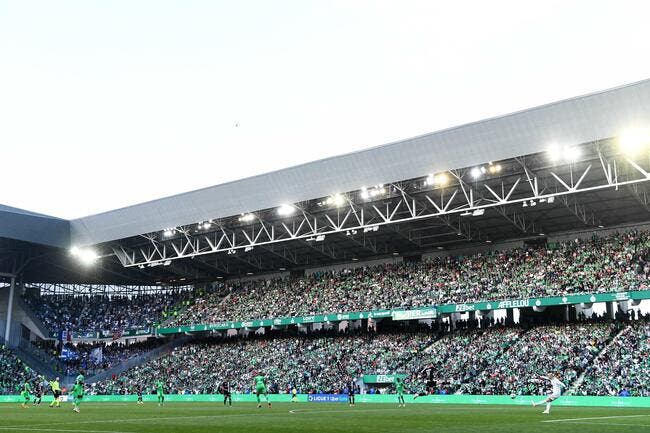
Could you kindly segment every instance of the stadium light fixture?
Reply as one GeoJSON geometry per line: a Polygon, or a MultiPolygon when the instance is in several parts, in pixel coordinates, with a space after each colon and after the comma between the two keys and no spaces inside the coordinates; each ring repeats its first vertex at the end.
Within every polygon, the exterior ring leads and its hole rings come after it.
{"type": "Polygon", "coordinates": [[[473,211],[472,215],[475,216],[480,216],[484,215],[485,211],[485,209],[481,208],[482,209],[477,209],[473,211]]]}
{"type": "Polygon", "coordinates": [[[551,143],[548,148],[547,153],[549,160],[553,163],[555,163],[560,161],[562,157],[562,147],[555,143],[551,143]]]}
{"type": "Polygon", "coordinates": [[[238,220],[241,222],[251,222],[255,217],[255,215],[251,213],[242,213],[238,220]]]}
{"type": "Polygon", "coordinates": [[[361,188],[361,193],[360,195],[363,200],[367,200],[370,198],[370,194],[368,191],[367,187],[363,186],[361,188]]]}
{"type": "Polygon", "coordinates": [[[572,163],[577,161],[581,154],[581,153],[580,149],[576,146],[566,146],[563,150],[563,157],[565,161],[570,162],[572,163]]]}
{"type": "Polygon", "coordinates": [[[80,248],[74,245],[70,250],[70,254],[77,259],[84,265],[90,265],[97,261],[100,257],[98,253],[94,250],[90,248],[80,248]]]}
{"type": "Polygon", "coordinates": [[[475,167],[471,169],[470,173],[471,175],[474,179],[478,179],[482,174],[483,173],[480,167],[475,167]]]}
{"type": "Polygon", "coordinates": [[[625,130],[618,138],[618,144],[622,152],[628,156],[635,156],[642,150],[650,145],[650,128],[640,128],[636,127],[625,130]]]}
{"type": "Polygon", "coordinates": [[[502,168],[503,167],[499,164],[494,164],[493,162],[489,162],[488,168],[488,172],[491,174],[497,174],[501,172],[502,168]]]}
{"type": "Polygon", "coordinates": [[[163,231],[163,236],[166,238],[172,237],[174,234],[174,229],[170,228],[168,228],[163,231]]]}
{"type": "Polygon", "coordinates": [[[210,220],[208,221],[199,222],[197,225],[197,231],[203,230],[207,230],[211,228],[212,226],[212,221],[210,220]]]}
{"type": "Polygon", "coordinates": [[[336,207],[340,207],[344,205],[346,201],[346,200],[345,196],[339,193],[336,193],[327,198],[326,203],[326,204],[335,206],[336,207]]]}
{"type": "Polygon", "coordinates": [[[434,179],[434,183],[439,186],[444,186],[448,184],[449,182],[449,176],[445,173],[444,172],[436,175],[434,179]]]}
{"type": "Polygon", "coordinates": [[[281,216],[289,216],[293,214],[294,213],[296,209],[293,205],[287,204],[283,204],[277,209],[277,213],[281,216]]]}

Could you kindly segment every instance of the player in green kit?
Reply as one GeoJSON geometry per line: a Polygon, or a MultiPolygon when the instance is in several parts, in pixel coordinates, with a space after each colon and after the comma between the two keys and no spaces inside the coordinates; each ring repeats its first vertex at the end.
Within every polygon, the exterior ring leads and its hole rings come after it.
{"type": "Polygon", "coordinates": [[[22,399],[21,407],[23,408],[27,408],[29,403],[31,400],[31,387],[28,381],[25,381],[22,392],[21,393],[21,401],[22,399]]]}
{"type": "Polygon", "coordinates": [[[254,378],[254,382],[256,393],[258,408],[261,408],[260,394],[263,394],[267,403],[269,408],[272,407],[268,397],[268,392],[264,375],[262,373],[258,373],[254,378]]]}
{"type": "Polygon", "coordinates": [[[157,394],[157,395],[159,406],[163,406],[164,404],[165,397],[164,396],[164,387],[162,381],[159,380],[155,382],[155,383],[157,394]]]}
{"type": "Polygon", "coordinates": [[[84,394],[84,386],[85,378],[81,370],[80,373],[77,377],[74,385],[72,389],[73,401],[73,411],[79,413],[80,409],[79,407],[83,398],[84,394]]]}
{"type": "Polygon", "coordinates": [[[403,379],[399,377],[395,377],[395,387],[396,393],[398,397],[398,406],[400,407],[403,405],[405,405],[403,396],[404,388],[404,383],[403,379]]]}

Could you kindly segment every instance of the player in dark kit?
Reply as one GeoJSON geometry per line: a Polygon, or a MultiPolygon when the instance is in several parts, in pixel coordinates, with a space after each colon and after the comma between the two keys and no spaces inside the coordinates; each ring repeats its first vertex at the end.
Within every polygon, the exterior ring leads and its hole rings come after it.
{"type": "Polygon", "coordinates": [[[424,386],[420,386],[417,393],[414,394],[413,399],[417,399],[419,397],[426,396],[434,393],[436,388],[436,382],[434,376],[435,372],[432,366],[430,366],[423,369],[420,373],[420,378],[427,384],[424,386]]]}
{"type": "Polygon", "coordinates": [[[351,407],[355,405],[355,385],[354,381],[351,380],[348,385],[348,400],[349,404],[351,407]]]}
{"type": "Polygon", "coordinates": [[[220,394],[222,394],[224,398],[223,403],[225,407],[228,400],[229,406],[232,406],[232,402],[231,389],[230,383],[227,381],[225,381],[220,385],[218,390],[220,394]]]}
{"type": "Polygon", "coordinates": [[[142,387],[138,387],[137,394],[137,404],[143,404],[143,394],[142,387]]]}
{"type": "Polygon", "coordinates": [[[38,376],[34,391],[35,395],[33,403],[33,405],[40,405],[41,403],[42,398],[44,389],[43,387],[42,378],[38,376]]]}

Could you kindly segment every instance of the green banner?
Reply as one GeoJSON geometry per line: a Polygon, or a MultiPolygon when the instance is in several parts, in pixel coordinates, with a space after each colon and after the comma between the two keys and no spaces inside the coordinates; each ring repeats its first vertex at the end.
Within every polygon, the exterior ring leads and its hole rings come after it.
{"type": "MultiPolygon", "coordinates": [[[[538,401],[541,396],[518,396],[514,398],[501,395],[433,395],[424,396],[414,400],[409,396],[405,396],[407,402],[417,404],[462,404],[511,405],[530,406],[532,401],[538,401]]],[[[650,397],[611,397],[589,396],[563,396],[553,402],[553,406],[587,406],[643,408],[650,408],[650,397]]],[[[223,402],[223,396],[218,394],[206,395],[184,395],[170,394],[165,396],[165,403],[182,402],[223,402]]],[[[136,404],[137,396],[133,395],[98,396],[84,395],[84,404],[90,403],[119,402],[136,404]]],[[[356,396],[356,403],[396,403],[397,396],[393,394],[383,394],[377,395],[361,394],[356,396]]],[[[254,394],[232,394],[233,402],[250,403],[256,403],[256,398],[254,394]]],[[[272,394],[268,396],[273,403],[291,402],[291,394],[272,394]]],[[[0,395],[0,403],[18,404],[20,399],[19,395],[0,395]]],[[[145,395],[142,399],[146,402],[156,403],[158,398],[154,395],[145,395]]],[[[308,394],[298,394],[298,401],[303,403],[308,401],[308,394]]],[[[43,401],[48,404],[52,400],[52,396],[44,396],[43,401]]],[[[68,400],[65,395],[64,401],[68,400]]]]}
{"type": "Polygon", "coordinates": [[[518,299],[514,299],[499,301],[489,301],[472,303],[454,304],[450,304],[438,306],[437,310],[439,314],[472,311],[484,311],[504,309],[566,305],[618,301],[650,299],[650,290],[644,290],[642,291],[616,292],[576,295],[569,295],[558,297],[549,297],[518,299]]]}
{"type": "Polygon", "coordinates": [[[500,301],[488,301],[472,303],[453,304],[409,309],[388,309],[360,312],[336,313],[324,315],[316,315],[242,321],[228,321],[211,324],[201,324],[168,328],[159,328],[156,332],[163,335],[167,334],[186,333],[208,331],[222,331],[230,329],[240,329],[244,328],[253,329],[264,327],[297,325],[315,323],[338,322],[346,320],[354,320],[389,317],[395,320],[411,320],[435,318],[440,314],[471,311],[484,311],[504,309],[537,307],[589,303],[650,299],[650,289],[640,291],[614,292],[591,294],[504,300],[500,301]]]}
{"type": "Polygon", "coordinates": [[[393,310],[375,310],[373,311],[338,313],[329,314],[278,318],[274,319],[260,319],[244,321],[231,321],[221,322],[214,324],[206,324],[176,327],[174,328],[161,328],[157,330],[157,334],[169,334],[189,332],[196,332],[217,330],[218,331],[246,328],[253,329],[261,327],[282,326],[317,323],[338,322],[348,320],[375,319],[379,318],[392,317],[393,310]]]}
{"type": "Polygon", "coordinates": [[[408,310],[393,310],[391,316],[393,320],[413,320],[422,319],[433,318],[437,317],[437,311],[435,307],[431,307],[427,308],[424,308],[408,310]]]}
{"type": "Polygon", "coordinates": [[[403,379],[408,376],[405,374],[387,374],[383,375],[363,375],[362,379],[364,383],[373,384],[386,384],[395,383],[395,378],[399,377],[403,379]]]}

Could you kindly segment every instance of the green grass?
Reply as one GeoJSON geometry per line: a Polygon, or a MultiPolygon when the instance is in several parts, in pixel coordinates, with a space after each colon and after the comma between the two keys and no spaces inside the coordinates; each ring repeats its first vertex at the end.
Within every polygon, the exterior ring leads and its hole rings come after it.
{"type": "Polygon", "coordinates": [[[389,432],[492,432],[496,433],[519,432],[650,432],[650,409],[554,407],[550,415],[541,414],[542,408],[511,406],[411,404],[404,409],[391,404],[358,404],[353,408],[343,404],[296,403],[280,403],[258,409],[254,403],[239,403],[230,408],[214,403],[168,403],[163,408],[151,403],[139,406],[134,403],[84,403],[79,414],[72,412],[70,403],[65,403],[59,409],[42,406],[23,409],[14,404],[0,404],[0,432],[18,432],[153,433],[181,432],[186,433],[241,432],[253,433],[266,432],[368,433],[389,432]],[[543,422],[564,419],[568,421],[543,422]]]}

